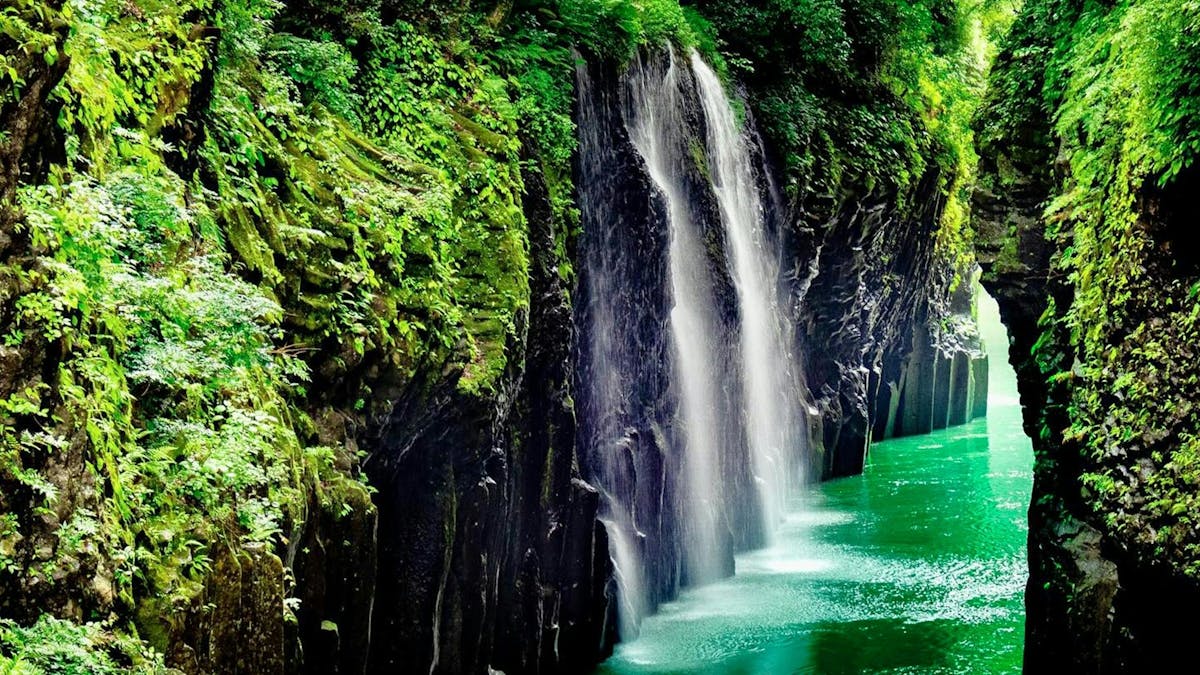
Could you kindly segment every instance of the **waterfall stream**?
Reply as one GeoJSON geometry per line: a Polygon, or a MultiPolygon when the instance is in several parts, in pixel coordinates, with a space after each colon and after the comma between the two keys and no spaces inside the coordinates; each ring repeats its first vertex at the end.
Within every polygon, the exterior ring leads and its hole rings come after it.
{"type": "Polygon", "coordinates": [[[765,544],[782,521],[787,494],[800,483],[806,425],[803,403],[807,394],[784,307],[788,293],[781,274],[780,247],[768,230],[768,209],[763,197],[766,176],[717,76],[695,52],[683,59],[670,52],[636,58],[618,82],[599,72],[599,82],[581,59],[578,71],[579,179],[582,222],[580,304],[577,312],[581,443],[586,450],[586,476],[603,494],[602,512],[616,573],[621,636],[635,637],[641,620],[682,586],[700,586],[733,573],[733,553],[765,544]]]}
{"type": "Polygon", "coordinates": [[[684,442],[683,461],[686,476],[682,504],[685,527],[683,545],[688,578],[694,585],[713,581],[721,576],[718,512],[721,495],[719,468],[719,445],[726,435],[721,426],[729,412],[718,409],[719,369],[713,365],[721,362],[716,302],[701,232],[690,208],[681,179],[685,172],[688,143],[679,67],[673,53],[669,53],[666,73],[640,60],[630,72],[631,140],[645,161],[652,180],[664,196],[668,208],[670,285],[674,302],[669,321],[674,347],[674,385],[678,387],[680,403],[679,424],[684,442]]]}
{"type": "Polygon", "coordinates": [[[690,57],[706,119],[709,170],[725,229],[739,305],[741,359],[747,435],[762,509],[763,532],[769,539],[781,522],[788,490],[799,481],[792,468],[803,464],[794,460],[802,450],[802,382],[796,376],[798,365],[780,301],[787,296],[782,287],[780,248],[770,243],[766,227],[766,215],[746,137],[718,77],[694,50],[690,57]]]}
{"type": "Polygon", "coordinates": [[[590,479],[604,494],[600,515],[608,534],[617,585],[621,635],[632,637],[636,634],[639,621],[647,612],[649,597],[645,575],[645,562],[639,546],[632,491],[621,460],[632,443],[626,430],[632,423],[630,390],[644,377],[645,364],[638,358],[638,346],[622,339],[621,322],[636,321],[635,312],[640,299],[630,291],[629,275],[633,272],[632,261],[626,259],[618,222],[611,215],[614,190],[607,189],[606,168],[611,154],[613,129],[603,112],[614,109],[615,103],[592,81],[585,61],[576,53],[580,155],[580,185],[579,203],[582,222],[594,225],[585,229],[580,245],[585,267],[580,290],[587,300],[580,303],[586,314],[578,320],[586,337],[577,347],[581,369],[587,372],[586,385],[582,387],[580,428],[583,445],[592,457],[590,479]]]}

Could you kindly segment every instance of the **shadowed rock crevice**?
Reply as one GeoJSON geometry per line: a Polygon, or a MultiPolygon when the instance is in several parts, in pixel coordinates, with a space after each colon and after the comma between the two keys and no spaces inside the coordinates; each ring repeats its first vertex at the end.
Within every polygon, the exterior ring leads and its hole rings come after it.
{"type": "Polygon", "coordinates": [[[934,234],[939,226],[944,203],[935,172],[922,180],[915,199],[920,206],[915,216],[905,216],[882,197],[845,205],[831,221],[811,224],[801,215],[791,247],[796,270],[807,270],[807,276],[799,275],[795,321],[804,329],[808,381],[821,414],[824,452],[820,473],[824,478],[861,473],[871,440],[925,433],[986,414],[986,362],[971,315],[973,298],[969,271],[955,294],[949,293],[950,271],[935,255],[934,234]]]}

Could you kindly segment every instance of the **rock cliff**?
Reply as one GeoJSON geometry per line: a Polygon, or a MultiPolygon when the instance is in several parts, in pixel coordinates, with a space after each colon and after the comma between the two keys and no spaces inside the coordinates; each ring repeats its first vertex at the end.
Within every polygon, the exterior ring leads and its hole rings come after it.
{"type": "Polygon", "coordinates": [[[1176,238],[1196,212],[1182,196],[1194,188],[1195,106],[1194,41],[1175,53],[1180,35],[1196,35],[1195,8],[1178,2],[1091,4],[1043,1],[1026,3],[991,75],[988,97],[977,121],[982,162],[973,211],[984,284],[998,300],[1012,339],[1010,358],[1017,371],[1027,433],[1034,441],[1036,464],[1030,522],[1025,661],[1026,672],[1140,672],[1178,667],[1187,629],[1161,609],[1164,597],[1185,605],[1197,598],[1195,530],[1188,515],[1197,483],[1192,471],[1195,385],[1192,365],[1196,273],[1192,255],[1176,238]],[[1091,82],[1111,82],[1111,87],[1091,88],[1091,82]]]}

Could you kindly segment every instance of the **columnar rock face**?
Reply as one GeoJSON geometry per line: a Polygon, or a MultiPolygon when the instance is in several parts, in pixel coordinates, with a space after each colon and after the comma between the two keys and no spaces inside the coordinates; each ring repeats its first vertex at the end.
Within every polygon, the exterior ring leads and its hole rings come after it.
{"type": "MultiPolygon", "coordinates": [[[[1075,450],[1066,448],[1061,433],[1069,424],[1066,408],[1070,391],[1048,384],[1034,355],[1034,347],[1044,332],[1039,323],[1050,297],[1055,295],[1069,302],[1069,287],[1050,282],[1050,262],[1055,246],[1045,238],[1041,213],[1052,189],[1046,165],[1024,165],[1003,190],[979,189],[974,202],[975,221],[979,232],[979,258],[984,271],[983,283],[997,300],[1012,342],[1010,360],[1017,373],[1026,430],[1039,457],[1055,458],[1055,462],[1037,462],[1030,512],[1029,556],[1030,576],[1026,593],[1027,616],[1025,661],[1028,672],[1115,672],[1121,670],[1110,661],[1116,620],[1125,620],[1126,615],[1117,616],[1114,600],[1120,585],[1117,565],[1079,492],[1078,481],[1083,469],[1075,450]],[[1008,260],[997,259],[1003,245],[1009,246],[1008,260]]],[[[985,171],[996,172],[996,156],[984,160],[985,171]]]]}
{"type": "MultiPolygon", "coordinates": [[[[45,170],[49,156],[57,154],[53,128],[54,110],[48,101],[50,94],[67,70],[60,53],[67,36],[67,25],[52,23],[63,2],[49,3],[43,16],[39,18],[32,9],[18,14],[15,21],[26,21],[54,38],[42,53],[22,51],[6,37],[0,37],[0,53],[7,55],[16,80],[26,83],[19,96],[4,95],[0,105],[0,195],[0,262],[5,272],[0,280],[0,321],[6,326],[15,325],[21,294],[38,288],[27,277],[37,264],[15,196],[22,176],[37,177],[45,170]]],[[[65,489],[59,494],[60,512],[36,518],[32,512],[38,495],[31,489],[0,474],[0,514],[14,514],[25,527],[19,528],[28,534],[16,538],[6,530],[0,538],[0,550],[18,565],[32,566],[47,563],[53,551],[53,534],[60,514],[69,513],[77,504],[90,506],[96,499],[94,483],[87,480],[67,481],[70,476],[83,474],[83,457],[78,453],[61,453],[56,457],[42,457],[43,468],[53,473],[65,489]]],[[[20,391],[44,386],[46,377],[56,371],[59,363],[54,350],[42,343],[32,340],[0,347],[0,397],[6,399],[20,391]]],[[[89,598],[82,603],[74,599],[52,598],[46,584],[30,587],[7,575],[0,575],[0,615],[32,622],[42,610],[80,604],[108,609],[105,594],[85,594],[89,598]]],[[[85,587],[88,576],[107,577],[107,570],[99,571],[100,561],[80,555],[80,578],[73,580],[85,587]]],[[[35,429],[36,421],[8,415],[2,423],[15,431],[35,429]]]]}
{"type": "Polygon", "coordinates": [[[615,606],[607,533],[597,518],[599,494],[580,478],[573,403],[572,325],[566,290],[558,273],[554,226],[545,186],[535,174],[527,174],[524,206],[530,229],[532,307],[520,340],[509,345],[512,365],[494,394],[471,396],[456,390],[453,376],[414,385],[370,440],[379,460],[367,465],[379,494],[379,575],[372,606],[369,670],[383,672],[485,673],[491,667],[518,673],[574,672],[606,654],[616,636],[613,625],[615,606]]]}
{"type": "MultiPolygon", "coordinates": [[[[278,552],[262,545],[212,547],[208,571],[198,577],[187,598],[168,603],[143,598],[135,611],[144,637],[163,653],[167,664],[184,672],[279,673],[310,668],[312,672],[362,672],[369,634],[369,606],[375,583],[374,508],[363,486],[333,481],[325,487],[347,492],[323,505],[316,495],[309,495],[310,521],[296,525],[291,544],[278,552]],[[284,596],[295,593],[305,605],[294,622],[284,620],[284,596]],[[330,512],[352,504],[350,512],[330,512]],[[322,635],[322,623],[332,628],[322,635]]],[[[0,616],[28,625],[44,613],[80,623],[115,614],[127,600],[116,598],[116,562],[105,559],[91,542],[72,550],[63,545],[62,529],[80,514],[104,513],[106,495],[90,463],[96,462],[83,422],[67,414],[59,371],[70,349],[60,342],[29,338],[17,346],[0,346],[0,398],[7,400],[18,391],[44,390],[43,404],[52,408],[61,435],[69,441],[57,452],[39,458],[34,455],[17,456],[18,467],[42,474],[56,494],[52,509],[33,508],[41,502],[29,487],[0,472],[0,514],[17,514],[20,534],[0,536],[0,549],[15,565],[0,575],[0,616]],[[46,577],[9,573],[58,569],[46,577]]],[[[0,36],[0,52],[12,62],[20,96],[0,100],[0,241],[0,326],[17,326],[18,300],[45,289],[32,280],[45,277],[46,249],[33,243],[16,198],[18,185],[37,185],[51,165],[65,160],[63,131],[53,122],[63,104],[51,96],[71,62],[62,50],[70,25],[61,13],[62,1],[28,5],[27,28],[49,38],[39,52],[25,45],[18,49],[0,36]]],[[[177,117],[160,131],[182,152],[164,159],[181,172],[194,171],[197,148],[204,138],[204,112],[211,102],[211,64],[182,101],[177,117]]],[[[19,433],[28,421],[7,415],[2,424],[19,433]]]]}
{"type": "MultiPolygon", "coordinates": [[[[1187,606],[1200,600],[1200,586],[1180,570],[1136,553],[1136,543],[1110,530],[1087,496],[1081,477],[1099,466],[1084,454],[1077,441],[1064,439],[1063,432],[1073,424],[1068,410],[1073,393],[1068,382],[1048,382],[1034,347],[1042,339],[1041,354],[1053,349],[1058,363],[1070,369],[1070,338],[1057,329],[1049,342],[1041,322],[1049,298],[1057,299],[1057,307],[1069,307],[1074,289],[1050,275],[1050,259],[1056,247],[1044,234],[1043,206],[1050,193],[1044,166],[1021,167],[1008,190],[979,190],[975,204],[985,285],[998,302],[1012,341],[1010,360],[1018,375],[1026,432],[1032,438],[1038,458],[1029,517],[1030,528],[1029,549],[1030,578],[1026,594],[1027,621],[1025,656],[1026,672],[1140,672],[1190,657],[1178,652],[1189,638],[1177,618],[1161,610],[1164,597],[1187,606]],[[1003,245],[1013,247],[1020,261],[999,260],[987,254],[1003,245]]],[[[1147,461],[1140,470],[1153,470],[1147,461]]]]}
{"type": "MultiPolygon", "coordinates": [[[[666,153],[675,153],[679,196],[704,241],[719,330],[725,343],[737,342],[737,306],[720,218],[703,154],[704,122],[693,79],[683,64],[660,51],[639,55],[632,76],[623,64],[586,58],[578,71],[576,116],[580,140],[575,175],[582,230],[573,247],[578,286],[568,295],[555,267],[553,222],[538,175],[525,175],[532,264],[530,313],[521,339],[510,342],[510,368],[493,396],[466,396],[448,378],[433,375],[408,387],[393,411],[366,443],[374,452],[368,468],[379,493],[379,567],[368,662],[373,668],[452,672],[570,672],[605,655],[620,631],[632,635],[640,618],[689,584],[685,547],[689,517],[680,494],[687,470],[669,318],[675,303],[669,278],[670,202],[630,135],[638,114],[630,77],[669,78],[680,91],[681,137],[660,139],[666,153]]],[[[813,479],[860,472],[870,440],[959,425],[986,412],[986,359],[970,329],[971,284],[948,293],[950,271],[934,257],[933,236],[942,214],[936,176],[926,177],[918,216],[907,220],[888,210],[885,199],[848,204],[829,222],[808,223],[771,197],[768,176],[761,183],[768,220],[794,265],[788,297],[814,405],[807,422],[813,479]]],[[[710,364],[728,371],[716,404],[725,414],[718,472],[719,568],[732,574],[734,552],[759,544],[763,537],[741,415],[736,359],[710,364]]]]}
{"type": "Polygon", "coordinates": [[[371,611],[377,578],[377,514],[365,486],[355,485],[342,487],[346,492],[338,504],[322,505],[315,496],[309,506],[312,515],[301,536],[290,543],[283,561],[293,574],[295,587],[301,602],[298,623],[284,625],[288,632],[285,646],[286,672],[359,673],[366,667],[371,635],[371,611]]]}
{"type": "Polygon", "coordinates": [[[695,83],[686,59],[660,50],[641,55],[630,68],[606,61],[594,62],[580,70],[578,119],[581,139],[577,175],[582,222],[577,267],[581,273],[575,308],[582,451],[586,476],[606,493],[601,518],[608,524],[622,585],[622,629],[628,638],[637,628],[637,622],[699,574],[687,557],[688,529],[696,519],[687,509],[711,508],[715,527],[710,571],[722,576],[733,573],[733,553],[762,541],[761,519],[747,446],[736,353],[738,311],[726,255],[725,235],[704,160],[704,121],[695,83]],[[671,254],[672,218],[694,228],[703,250],[693,273],[708,293],[712,335],[692,335],[683,339],[712,341],[704,373],[682,373],[670,315],[681,299],[674,297],[671,254]],[[709,486],[687,485],[692,477],[688,444],[682,398],[685,378],[690,376],[722,383],[713,394],[708,422],[716,437],[709,440],[716,452],[709,486]],[[678,101],[678,110],[666,110],[642,98],[662,93],[662,86],[678,101]],[[672,194],[651,174],[669,165],[672,194]],[[711,490],[707,506],[690,500],[688,490],[711,490]],[[646,117],[678,113],[677,124],[657,125],[646,117]],[[647,156],[650,144],[659,144],[657,156],[647,156]],[[651,128],[663,131],[662,138],[647,137],[651,128]]]}
{"type": "Polygon", "coordinates": [[[936,260],[933,239],[941,218],[942,198],[935,188],[937,177],[930,174],[923,182],[916,201],[922,206],[914,217],[904,218],[886,206],[887,200],[867,198],[847,205],[831,220],[813,222],[802,215],[796,219],[791,247],[799,275],[795,319],[805,332],[808,382],[819,409],[824,433],[824,453],[818,473],[826,478],[860,473],[871,441],[896,436],[925,433],[986,414],[986,365],[971,319],[971,284],[965,281],[953,298],[947,291],[950,271],[936,260]],[[942,325],[942,318],[962,317],[942,325]]]}
{"type": "MultiPolygon", "coordinates": [[[[714,281],[722,342],[737,343],[737,300],[729,281],[729,264],[703,148],[704,131],[692,79],[679,61],[662,52],[640,56],[631,75],[609,63],[592,63],[580,70],[578,119],[581,138],[578,177],[582,225],[577,266],[581,276],[576,298],[577,382],[585,476],[605,494],[600,516],[607,524],[620,580],[622,630],[636,632],[636,620],[688,583],[685,549],[689,521],[684,491],[690,460],[680,422],[679,380],[668,331],[673,298],[668,278],[671,208],[681,211],[704,233],[709,279],[714,281]],[[629,139],[639,114],[679,114],[679,128],[653,151],[673,157],[675,186],[657,187],[644,150],[629,139]],[[630,78],[648,78],[679,89],[677,106],[639,111],[630,78]]],[[[935,174],[925,180],[919,215],[912,221],[887,210],[884,201],[847,205],[829,222],[796,226],[784,203],[771,194],[770,176],[759,176],[766,220],[797,273],[788,275],[785,306],[796,326],[797,351],[808,356],[802,366],[815,403],[808,412],[795,461],[812,463],[811,479],[860,472],[871,439],[925,432],[968,421],[986,412],[986,361],[973,328],[971,275],[954,294],[948,291],[951,272],[935,255],[933,234],[940,224],[941,203],[935,174]]],[[[752,469],[737,420],[741,415],[735,368],[722,378],[721,472],[716,477],[723,565],[732,572],[732,552],[760,543],[752,469]]],[[[734,363],[718,359],[708,366],[720,372],[734,363]]],[[[765,165],[761,146],[755,147],[760,167],[765,165]]]]}

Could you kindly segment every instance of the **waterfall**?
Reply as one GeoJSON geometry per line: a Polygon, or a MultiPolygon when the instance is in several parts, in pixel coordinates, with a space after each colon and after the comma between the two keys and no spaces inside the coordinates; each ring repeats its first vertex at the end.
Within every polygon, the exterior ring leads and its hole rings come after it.
{"type": "Polygon", "coordinates": [[[578,100],[577,120],[580,151],[578,174],[580,218],[586,225],[580,243],[582,263],[579,331],[587,337],[576,348],[582,376],[580,430],[582,445],[591,457],[592,481],[604,496],[599,514],[607,532],[616,576],[620,635],[630,638],[636,635],[640,620],[648,611],[649,599],[644,558],[640,552],[638,529],[634,519],[633,487],[623,460],[632,443],[627,430],[632,425],[630,392],[642,380],[645,356],[638,353],[638,346],[622,339],[624,322],[636,321],[638,308],[628,280],[635,264],[625,254],[620,223],[612,214],[616,191],[606,167],[611,163],[614,130],[606,112],[620,105],[592,82],[585,60],[575,53],[578,100]]]}
{"type": "Polygon", "coordinates": [[[577,416],[584,477],[602,493],[601,515],[616,576],[620,636],[635,638],[641,619],[685,585],[700,585],[733,573],[733,552],[763,544],[782,518],[785,498],[797,481],[807,422],[801,407],[806,392],[793,351],[779,248],[756,177],[766,180],[717,78],[696,55],[680,60],[669,50],[657,55],[639,55],[620,77],[607,65],[577,61],[578,197],[581,218],[579,282],[575,299],[577,416]]]}
{"type": "Polygon", "coordinates": [[[722,357],[718,354],[719,324],[708,260],[700,232],[681,181],[689,161],[688,125],[685,120],[679,69],[673,53],[669,51],[666,72],[638,58],[630,71],[630,140],[644,160],[652,180],[665,199],[668,208],[670,288],[674,302],[669,321],[674,347],[674,374],[680,402],[678,423],[682,430],[685,481],[683,486],[684,552],[689,581],[695,585],[720,578],[722,570],[718,523],[721,495],[720,444],[726,436],[721,424],[725,416],[718,406],[722,357]]]}
{"type": "Polygon", "coordinates": [[[748,442],[762,509],[763,531],[769,537],[782,519],[791,482],[800,478],[792,472],[803,463],[794,461],[804,451],[802,387],[783,300],[787,297],[781,271],[781,252],[766,230],[766,213],[757,181],[748,139],[739,126],[735,113],[716,74],[694,50],[690,57],[706,119],[709,171],[725,228],[731,268],[738,298],[742,375],[748,442]]]}

